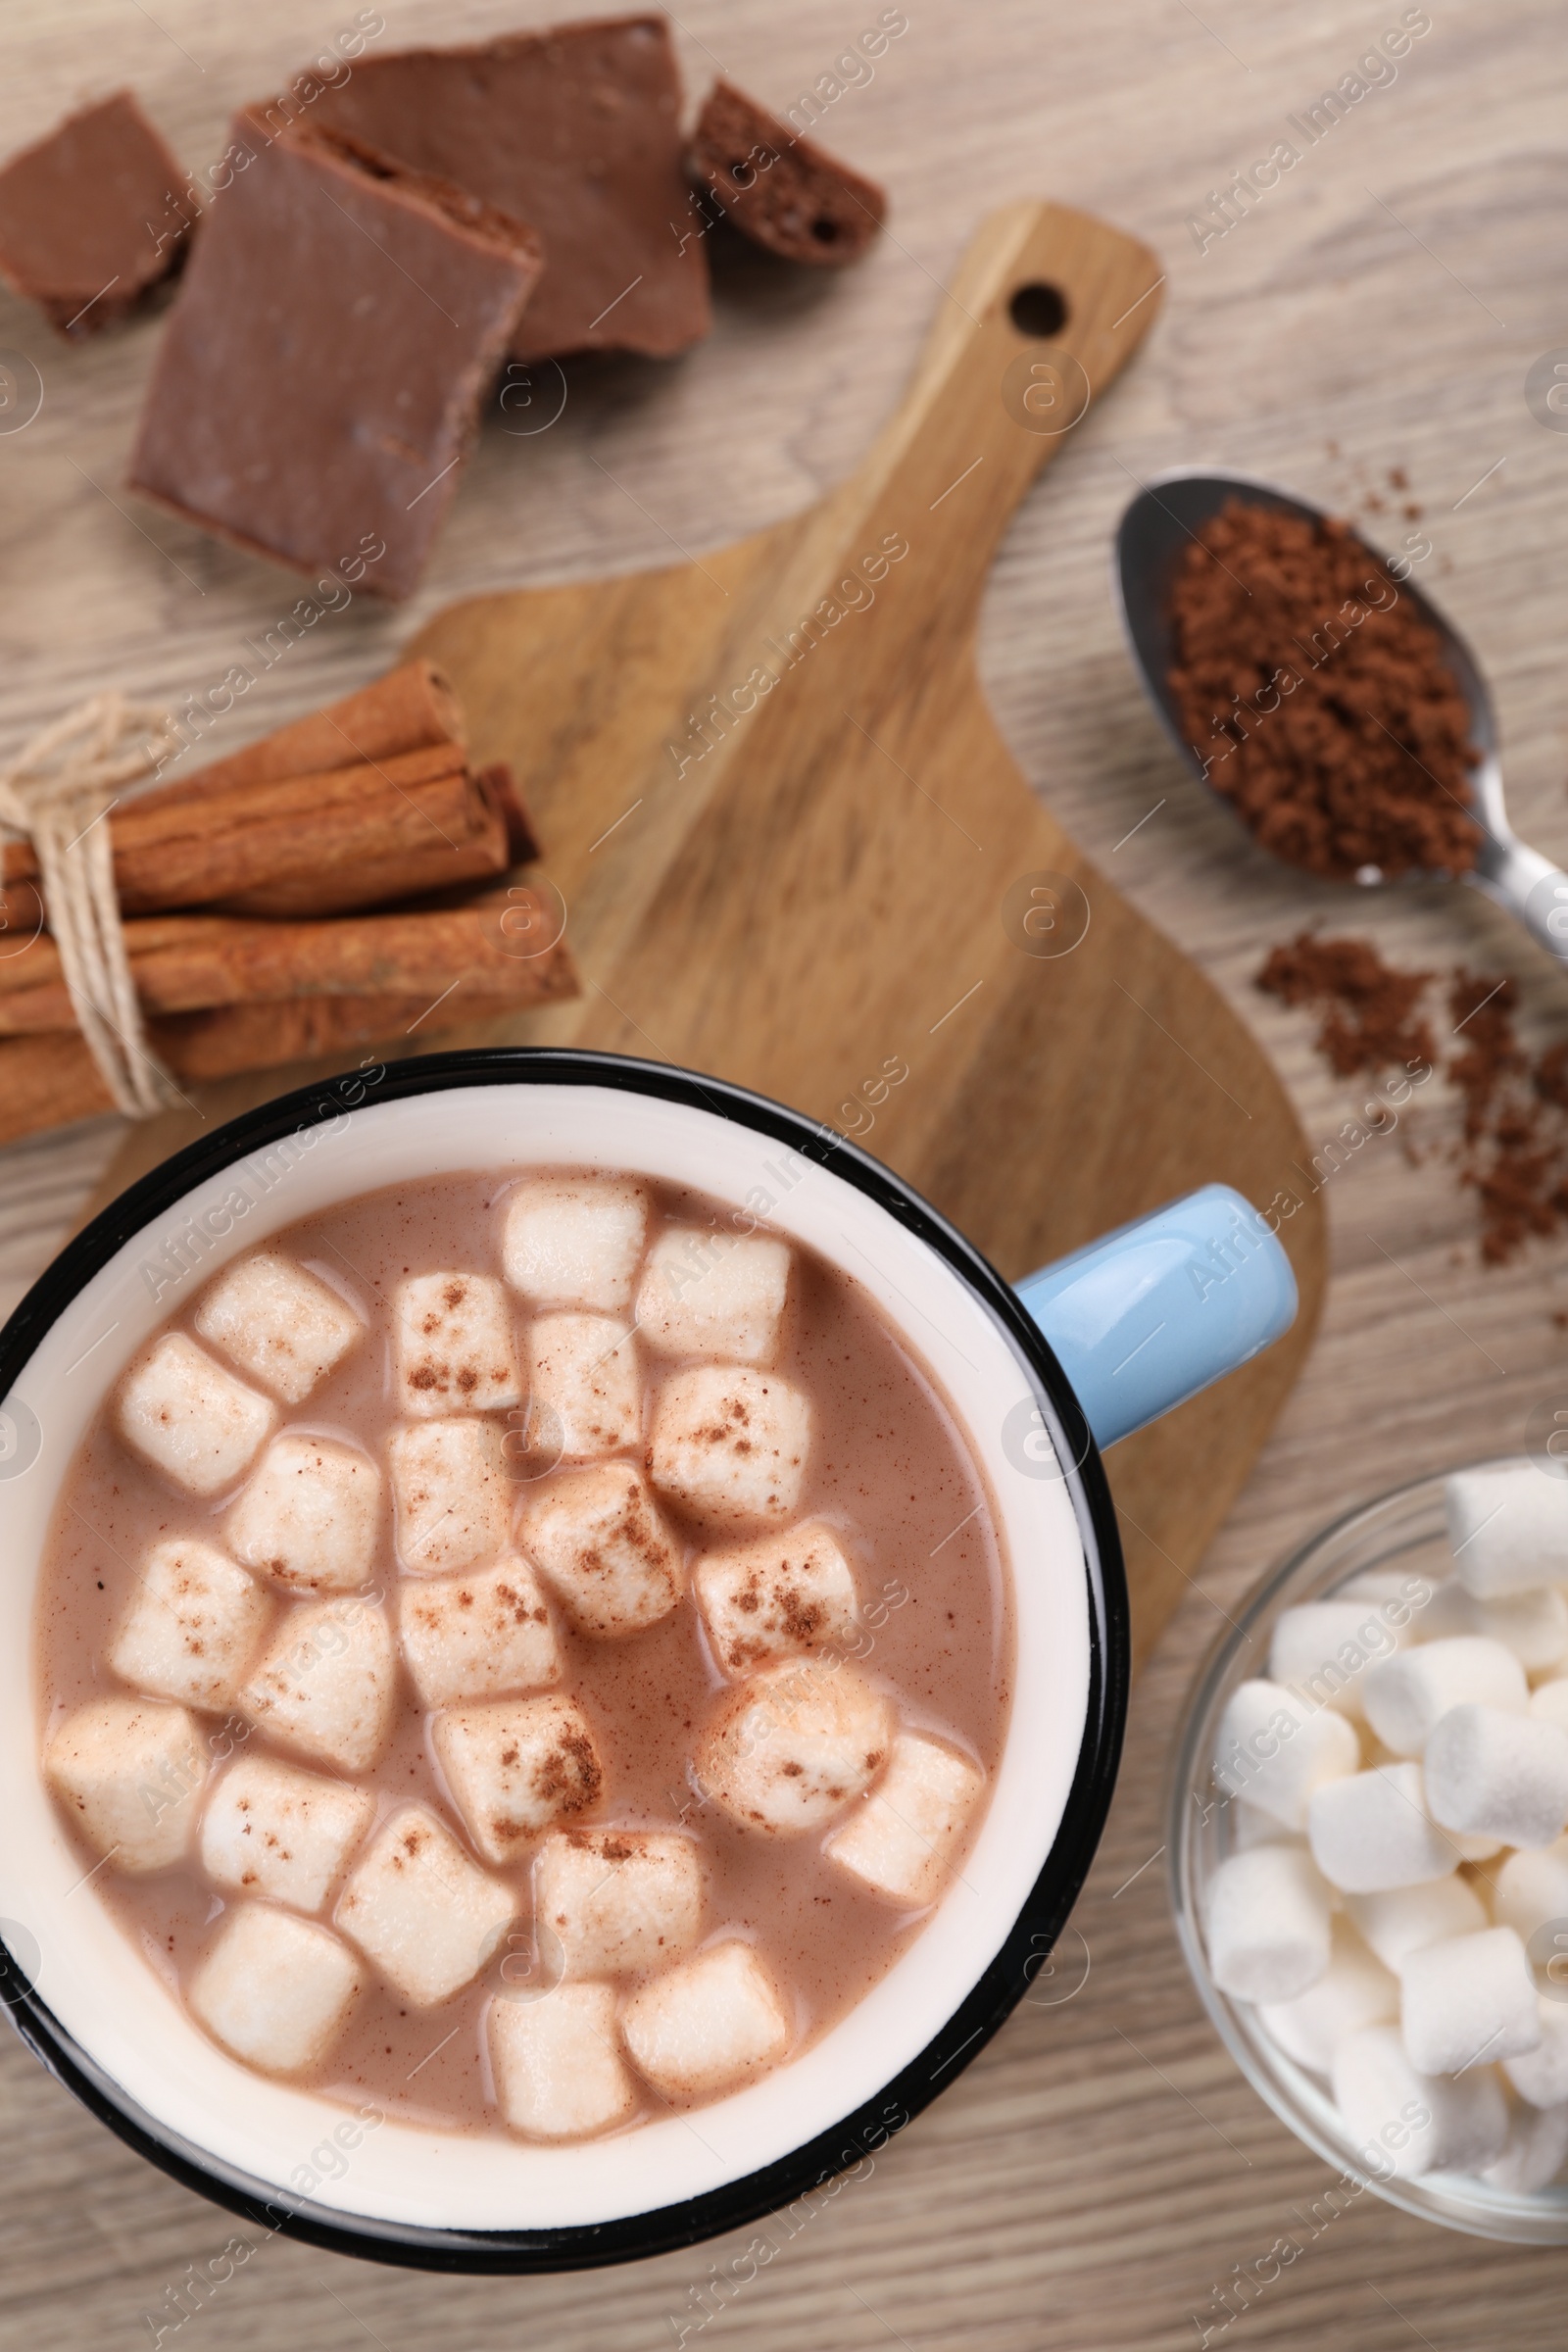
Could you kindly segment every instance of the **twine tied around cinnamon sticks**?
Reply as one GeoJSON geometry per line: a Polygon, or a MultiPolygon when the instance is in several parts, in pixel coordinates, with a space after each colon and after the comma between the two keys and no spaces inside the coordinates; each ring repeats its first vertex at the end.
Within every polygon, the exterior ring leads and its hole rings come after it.
{"type": "Polygon", "coordinates": [[[71,1006],[118,1109],[131,1117],[148,1117],[184,1098],[148,1044],[123,935],[106,814],[124,786],[152,773],[177,742],[169,712],[109,692],[92,697],[31,739],[12,765],[0,771],[0,825],[30,841],[71,1006]]]}
{"type": "Polygon", "coordinates": [[[145,1115],[184,1086],[413,1039],[416,1052],[437,1028],[497,1019],[579,993],[559,892],[510,878],[541,855],[524,801],[510,767],[470,760],[462,707],[438,666],[417,656],[326,708],[306,714],[185,776],[131,791],[176,730],[160,714],[108,696],[84,706],[27,747],[0,781],[0,898],[24,886],[38,895],[51,934],[0,958],[0,1143],[112,1108],[145,1115]]]}

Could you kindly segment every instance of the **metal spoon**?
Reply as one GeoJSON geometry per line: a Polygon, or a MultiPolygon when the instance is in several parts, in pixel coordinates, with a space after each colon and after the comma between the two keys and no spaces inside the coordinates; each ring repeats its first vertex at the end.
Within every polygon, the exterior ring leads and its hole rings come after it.
{"type": "MultiPolygon", "coordinates": [[[[1177,749],[1201,781],[1206,770],[1182,729],[1167,677],[1175,657],[1170,602],[1177,566],[1200,531],[1234,496],[1308,521],[1324,520],[1326,513],[1271,484],[1237,472],[1180,469],[1153,478],[1126,508],[1116,534],[1115,583],[1124,631],[1144,687],[1177,749]]],[[[1470,810],[1485,832],[1475,868],[1460,877],[1517,917],[1536,941],[1557,959],[1568,963],[1568,875],[1515,835],[1507,821],[1491,696],[1470,647],[1413,581],[1396,575],[1399,594],[1438,634],[1446,662],[1468,704],[1471,740],[1483,757],[1472,774],[1474,800],[1470,810]]],[[[1375,887],[1385,879],[1377,867],[1365,867],[1355,881],[1375,887]]],[[[1409,880],[1448,879],[1420,873],[1409,880]]]]}

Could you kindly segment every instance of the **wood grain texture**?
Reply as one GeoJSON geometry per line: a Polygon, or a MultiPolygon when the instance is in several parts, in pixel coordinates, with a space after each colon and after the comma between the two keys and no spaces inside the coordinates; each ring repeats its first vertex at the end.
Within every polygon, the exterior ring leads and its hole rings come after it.
{"type": "MultiPolygon", "coordinates": [[[[1170,278],[1149,348],[1012,521],[981,608],[980,674],[1003,733],[1054,817],[1126,898],[1199,962],[1281,1069],[1313,1148],[1336,1134],[1360,1098],[1315,1062],[1304,1024],[1250,989],[1263,950],[1309,918],[1372,933],[1392,960],[1439,969],[1457,958],[1519,977],[1533,1043],[1568,1029],[1560,975],[1470,894],[1424,889],[1365,900],[1272,869],[1177,768],[1132,681],[1106,593],[1107,539],[1134,482],[1168,465],[1217,463],[1274,475],[1348,513],[1391,551],[1423,526],[1434,549],[1420,575],[1477,646],[1498,698],[1510,806],[1523,835],[1568,859],[1561,548],[1568,542],[1568,442],[1535,423],[1521,391],[1531,362],[1564,340],[1567,59],[1545,0],[1462,0],[1242,224],[1200,256],[1184,220],[1399,17],[1349,1],[1104,0],[1095,9],[923,0],[873,77],[830,106],[820,135],[892,187],[891,234],[858,271],[804,288],[740,256],[724,260],[711,345],[668,370],[602,363],[574,378],[560,421],[531,437],[489,423],[416,607],[396,616],[354,604],[269,667],[212,747],[214,754],[361,682],[456,599],[674,564],[801,513],[857,466],[909,376],[937,300],[984,214],[1042,190],[1111,219],[1157,250],[1170,278]],[[1425,514],[1409,524],[1387,478],[1397,466],[1425,514]]],[[[1262,1568],[1331,1515],[1406,1477],[1519,1442],[1532,1403],[1568,1395],[1568,1250],[1544,1248],[1496,1274],[1476,1264],[1473,1212],[1444,1161],[1455,1108],[1442,1085],[1326,1188],[1333,1280],[1307,1370],[1143,1678],[1110,1831],[1078,1913],[1059,1973],[928,2114],[808,2222],[690,2345],[851,2352],[890,2343],[991,2352],[1176,2351],[1217,2325],[1212,2289],[1288,2235],[1302,2253],[1213,2344],[1531,2352],[1560,2345],[1565,2261],[1439,2233],[1363,2197],[1324,2227],[1315,2215],[1332,2179],[1256,2102],[1204,2024],[1168,1928],[1161,1846],[1166,1759],[1181,1699],[1202,1652],[1262,1568]]],[[[0,295],[0,340],[44,370],[46,407],[25,433],[0,439],[0,728],[7,743],[101,683],[171,696],[201,689],[291,609],[295,584],[129,507],[118,489],[157,324],[67,351],[0,295]]],[[[227,2238],[228,2222],[121,2150],[17,2048],[0,2045],[0,2350],[152,2343],[144,2316],[227,2238]]],[[[550,2344],[554,2352],[652,2352],[694,2322],[693,2295],[742,2240],[617,2273],[521,2283],[410,2278],[273,2243],[168,2344],[304,2352],[550,2344]]],[[[81,89],[131,78],[188,164],[214,158],[233,100],[273,83],[348,19],[296,0],[221,15],[189,1],[60,0],[48,14],[0,9],[0,148],[33,135],[81,89]]],[[[679,11],[690,83],[721,66],[773,105],[789,105],[879,13],[844,0],[710,0],[679,11]]],[[[16,1297],[68,1228],[118,1137],[109,1121],[0,1158],[0,1279],[16,1297]]],[[[553,14],[546,0],[391,0],[388,38],[464,38],[553,14]]],[[[1004,1055],[997,1102],[1012,1108],[1026,1080],[1004,1055]]]]}

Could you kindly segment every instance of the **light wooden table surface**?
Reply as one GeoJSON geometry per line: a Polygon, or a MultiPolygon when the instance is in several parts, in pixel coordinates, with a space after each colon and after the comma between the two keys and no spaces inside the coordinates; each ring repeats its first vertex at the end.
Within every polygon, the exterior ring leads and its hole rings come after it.
{"type": "MultiPolygon", "coordinates": [[[[1167,311],[1143,358],[1024,510],[996,569],[984,639],[987,685],[1028,774],[1087,851],[1216,979],[1280,1061],[1315,1143],[1357,1105],[1310,1055],[1304,1025],[1250,989],[1261,953],[1311,915],[1372,934],[1395,961],[1516,972],[1533,1037],[1568,1031],[1564,982],[1470,893],[1353,900],[1270,870],[1176,768],[1131,680],[1106,593],[1106,542],[1135,476],[1206,460],[1280,477],[1399,543],[1388,473],[1404,468],[1434,550],[1419,575],[1475,642],[1498,698],[1510,803],[1524,835],[1568,860],[1563,640],[1568,441],[1533,420],[1522,390],[1531,361],[1568,340],[1568,54],[1546,0],[1433,0],[1432,27],[1240,226],[1200,255],[1186,219],[1402,16],[1348,0],[908,0],[909,29],[829,110],[822,133],[893,189],[892,233],[860,272],[785,292],[760,269],[729,281],[711,344],[673,368],[609,364],[579,376],[559,425],[532,439],[488,427],[420,598],[394,616],[357,605],[328,618],[247,697],[246,729],[271,724],[369,675],[440,605],[473,590],[657,564],[790,513],[850,466],[896,394],[955,258],[979,215],[1006,197],[1048,193],[1101,211],[1155,244],[1168,265],[1167,311]]],[[[903,2344],[1023,2352],[1226,2343],[1526,2348],[1560,2343],[1568,2256],[1496,2248],[1426,2228],[1363,2196],[1312,2238],[1308,2210],[1332,2179],[1254,2100],[1203,2021],[1172,1939],[1158,1844],[1170,1738],[1194,1667],[1251,1580],[1330,1514],[1412,1475],[1518,1443],[1531,1404],[1568,1391],[1568,1249],[1551,1245],[1500,1273],[1477,1265],[1471,1213],[1439,1151],[1455,1129],[1451,1101],[1426,1101],[1413,1120],[1419,1166],[1391,1139],[1370,1143],[1329,1186],[1335,1266],[1322,1336],[1274,1440],[1141,1686],[1112,1824],[1054,1982],[1028,2003],[953,2090],[835,2197],[699,2332],[694,2292],[744,2239],[611,2273],[538,2280],[447,2280],[361,2266],[281,2241],[265,2247],[181,2333],[182,2345],[474,2352],[521,2344],[614,2352],[685,2340],[772,2352],[903,2344]],[[1213,2289],[1286,2236],[1305,2250],[1222,2336],[1213,2289]]],[[[0,296],[0,346],[33,355],[46,382],[38,419],[0,448],[0,749],[98,685],[170,696],[204,686],[293,602],[285,578],[129,504],[119,487],[156,326],[65,350],[23,306],[0,296]]],[[[151,2343],[146,2314],[235,2227],[123,2151],[10,2042],[0,2044],[0,2349],[151,2343]]],[[[291,0],[246,10],[186,0],[9,0],[0,13],[0,153],[41,130],[73,98],[132,80],[187,164],[220,154],[225,110],[278,81],[355,12],[291,0]]],[[[874,0],[686,0],[680,35],[694,87],[717,60],[764,98],[787,105],[879,17],[874,0]]],[[[62,1240],[116,1141],[107,1121],[0,1154],[0,1303],[9,1307],[62,1240]]],[[[383,0],[388,40],[475,35],[552,14],[527,0],[383,0]]]]}

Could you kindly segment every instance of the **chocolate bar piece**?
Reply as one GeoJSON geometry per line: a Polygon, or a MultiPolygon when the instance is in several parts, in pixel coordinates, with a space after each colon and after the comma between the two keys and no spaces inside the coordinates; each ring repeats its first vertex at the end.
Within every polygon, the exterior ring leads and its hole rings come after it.
{"type": "Polygon", "coordinates": [[[186,176],[129,90],[122,90],[75,114],[0,169],[0,273],[15,292],[37,303],[60,331],[80,340],[127,315],[150,288],[181,267],[197,210],[186,176]]]}
{"type": "Polygon", "coordinates": [[[305,572],[337,568],[391,599],[414,589],[452,496],[479,408],[542,265],[534,231],[452,184],[357,152],[351,143],[304,126],[273,140],[260,109],[246,109],[231,125],[233,179],[214,202],[157,359],[128,477],[130,487],[238,545],[305,572]]]}
{"type": "Polygon", "coordinates": [[[727,80],[719,79],[710,94],[693,134],[689,163],[694,177],[711,193],[738,229],[750,239],[786,260],[819,266],[844,266],[859,259],[878,234],[888,208],[883,190],[788,126],[727,80]]]}
{"type": "Polygon", "coordinates": [[[545,248],[545,271],[511,346],[519,362],[600,348],[668,356],[703,338],[710,324],[707,261],[683,171],[678,68],[662,16],[590,21],[467,48],[418,50],[364,59],[347,81],[317,99],[313,118],[405,163],[451,178],[539,229],[545,248]]]}

